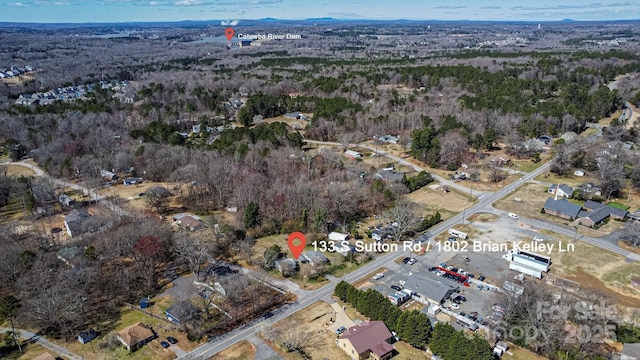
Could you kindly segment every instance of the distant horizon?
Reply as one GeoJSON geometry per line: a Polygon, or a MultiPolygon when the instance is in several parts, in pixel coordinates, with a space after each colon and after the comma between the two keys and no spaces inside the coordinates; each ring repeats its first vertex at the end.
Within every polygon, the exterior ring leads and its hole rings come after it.
{"type": "MultiPolygon", "coordinates": [[[[273,18],[237,19],[240,23],[233,25],[221,25],[221,27],[241,27],[243,22],[303,22],[307,21],[346,22],[417,22],[454,23],[458,22],[481,23],[500,23],[547,24],[551,23],[555,24],[562,23],[606,23],[629,22],[640,22],[640,18],[626,19],[586,20],[565,19],[555,20],[493,20],[471,19],[408,19],[404,18],[390,19],[362,18],[340,18],[321,17],[317,18],[303,18],[299,19],[273,18]]],[[[147,23],[151,24],[190,23],[220,23],[228,19],[203,19],[201,20],[136,20],[126,21],[80,22],[50,22],[4,21],[0,20],[0,24],[7,25],[112,25],[143,24],[147,23]]]]}
{"type": "Polygon", "coordinates": [[[603,0],[595,1],[565,0],[561,5],[550,0],[520,0],[516,3],[507,3],[503,0],[458,0],[453,3],[444,3],[433,0],[405,0],[401,3],[382,0],[322,0],[318,1],[302,0],[90,0],[0,0],[0,22],[8,23],[57,24],[84,24],[151,22],[212,21],[228,19],[258,20],[268,18],[274,18],[281,21],[302,21],[308,19],[331,18],[340,21],[358,20],[367,21],[458,21],[557,22],[567,19],[583,22],[596,21],[619,21],[640,20],[640,0],[603,0]]]}

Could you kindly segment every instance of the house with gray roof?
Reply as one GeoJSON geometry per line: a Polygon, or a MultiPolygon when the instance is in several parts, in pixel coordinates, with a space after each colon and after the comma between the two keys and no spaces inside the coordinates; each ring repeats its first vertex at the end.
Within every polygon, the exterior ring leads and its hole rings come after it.
{"type": "Polygon", "coordinates": [[[285,276],[290,276],[294,274],[297,269],[297,265],[296,261],[292,258],[284,258],[277,260],[275,263],[275,268],[279,271],[285,276]]]}
{"type": "Polygon", "coordinates": [[[69,236],[71,237],[79,235],[92,230],[92,226],[89,224],[91,216],[86,209],[74,209],[65,216],[64,221],[65,227],[69,236]]]}
{"type": "Polygon", "coordinates": [[[567,219],[572,221],[577,218],[582,208],[581,206],[572,203],[563,198],[557,200],[551,197],[549,197],[543,206],[545,213],[567,219]]]}
{"type": "Polygon", "coordinates": [[[387,170],[383,169],[375,173],[373,177],[376,179],[379,179],[387,183],[397,183],[402,182],[406,180],[406,174],[402,172],[400,172],[393,170],[387,170]]]}
{"type": "Polygon", "coordinates": [[[554,184],[554,185],[550,186],[548,190],[548,193],[554,195],[555,197],[556,193],[560,197],[569,198],[572,196],[573,192],[573,188],[566,184],[562,184],[558,185],[554,184]]]}
{"type": "Polygon", "coordinates": [[[321,265],[329,263],[329,259],[323,254],[319,252],[315,251],[308,251],[304,253],[303,253],[301,257],[301,262],[307,262],[313,266],[321,265]]]}

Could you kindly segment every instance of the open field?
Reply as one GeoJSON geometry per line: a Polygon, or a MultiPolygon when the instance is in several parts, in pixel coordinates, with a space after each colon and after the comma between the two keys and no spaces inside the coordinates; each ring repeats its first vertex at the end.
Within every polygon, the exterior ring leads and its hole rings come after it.
{"type": "Polygon", "coordinates": [[[455,191],[450,191],[446,193],[441,190],[441,185],[437,184],[431,184],[404,196],[405,199],[415,203],[423,210],[422,216],[430,216],[436,211],[440,212],[443,221],[455,216],[457,213],[462,212],[463,208],[473,205],[469,200],[469,194],[461,194],[455,191]]]}
{"type": "MultiPolygon", "coordinates": [[[[320,300],[312,305],[272,325],[275,330],[286,332],[288,331],[298,334],[306,334],[305,337],[309,339],[309,344],[304,347],[304,351],[311,359],[321,359],[326,358],[334,360],[347,360],[351,358],[335,345],[335,341],[336,335],[326,327],[333,315],[335,310],[327,303],[320,300]]],[[[302,358],[298,353],[283,353],[279,347],[270,343],[274,349],[279,352],[282,357],[288,360],[297,360],[302,358]]]]}
{"type": "Polygon", "coordinates": [[[209,360],[251,360],[255,359],[256,350],[253,344],[248,341],[244,340],[237,343],[208,359],[209,360]]]}
{"type": "Polygon", "coordinates": [[[509,351],[514,355],[511,356],[507,355],[502,357],[504,359],[517,360],[543,360],[547,358],[541,356],[534,353],[529,350],[522,348],[516,346],[510,343],[510,347],[509,351]]]}
{"type": "Polygon", "coordinates": [[[25,167],[26,166],[13,165],[9,164],[11,165],[7,165],[7,175],[20,176],[24,176],[28,177],[36,175],[35,174],[35,172],[29,168],[25,167]]]}
{"type": "MultiPolygon", "coordinates": [[[[630,284],[630,279],[640,273],[640,265],[636,263],[628,263],[624,257],[578,241],[575,245],[575,251],[570,251],[554,256],[554,262],[551,268],[551,274],[555,273],[562,277],[579,282],[582,289],[591,289],[599,291],[610,297],[618,303],[624,306],[640,307],[640,291],[630,284]]],[[[555,234],[556,239],[565,243],[572,242],[570,238],[555,234]]]]}
{"type": "MultiPolygon", "coordinates": [[[[306,120],[289,118],[282,116],[277,117],[264,119],[262,122],[266,123],[283,122],[289,126],[293,129],[297,130],[301,130],[305,129],[309,122],[306,120]]],[[[310,113],[304,113],[304,115],[310,118],[314,115],[310,113]]]]}

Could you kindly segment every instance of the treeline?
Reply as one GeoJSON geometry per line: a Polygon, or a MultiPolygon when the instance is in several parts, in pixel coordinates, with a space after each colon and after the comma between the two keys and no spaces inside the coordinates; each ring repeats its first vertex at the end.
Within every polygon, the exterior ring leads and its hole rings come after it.
{"type": "Polygon", "coordinates": [[[431,323],[427,315],[415,310],[408,312],[404,312],[394,305],[383,295],[379,292],[373,289],[365,291],[360,290],[345,281],[341,281],[336,287],[333,294],[342,300],[351,304],[361,313],[366,316],[371,320],[379,320],[384,322],[390,330],[396,332],[397,337],[408,343],[414,347],[421,349],[425,349],[429,341],[431,334],[431,323]]]}
{"type": "Polygon", "coordinates": [[[494,360],[492,348],[488,341],[476,334],[471,337],[466,336],[463,331],[458,331],[450,325],[446,323],[437,323],[434,327],[429,347],[432,353],[441,357],[445,360],[494,360]]]}
{"type": "Polygon", "coordinates": [[[416,310],[410,311],[403,311],[392,303],[382,294],[374,289],[360,290],[342,280],[336,287],[333,294],[343,301],[351,304],[361,313],[371,320],[379,320],[384,322],[390,330],[395,332],[398,338],[419,349],[427,349],[427,344],[431,352],[448,360],[494,360],[492,349],[487,340],[475,334],[470,338],[465,335],[463,331],[456,331],[450,324],[437,323],[432,331],[431,323],[428,316],[416,310]]]}
{"type": "Polygon", "coordinates": [[[286,124],[281,122],[273,123],[262,123],[252,128],[242,127],[224,130],[209,148],[222,151],[229,154],[233,154],[239,151],[238,155],[245,155],[249,149],[249,145],[254,145],[261,141],[267,142],[277,148],[285,144],[295,148],[300,148],[303,144],[303,137],[298,133],[289,133],[286,124]]]}

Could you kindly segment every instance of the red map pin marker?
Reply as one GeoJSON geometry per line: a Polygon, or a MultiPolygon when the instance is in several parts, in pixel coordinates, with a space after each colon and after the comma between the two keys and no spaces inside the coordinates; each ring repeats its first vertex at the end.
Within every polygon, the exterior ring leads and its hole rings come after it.
{"type": "Polygon", "coordinates": [[[295,259],[299,258],[306,245],[306,239],[304,235],[300,232],[294,232],[289,235],[288,240],[288,245],[295,259]]]}
{"type": "Polygon", "coordinates": [[[227,28],[225,31],[225,35],[229,42],[232,39],[235,33],[234,29],[232,28],[227,28]]]}

